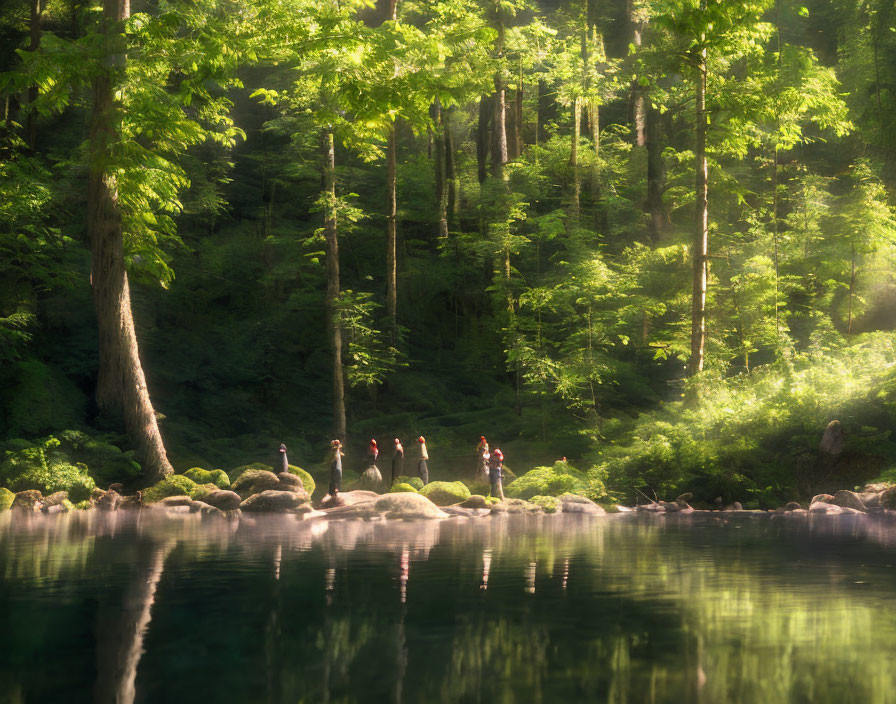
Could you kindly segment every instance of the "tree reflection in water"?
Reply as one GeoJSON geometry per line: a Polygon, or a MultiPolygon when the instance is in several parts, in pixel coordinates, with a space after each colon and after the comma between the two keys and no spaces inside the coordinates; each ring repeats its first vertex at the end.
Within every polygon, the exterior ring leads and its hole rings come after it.
{"type": "Polygon", "coordinates": [[[65,690],[70,701],[123,701],[179,701],[200,682],[208,700],[289,702],[594,700],[612,702],[887,702],[896,700],[896,584],[893,580],[895,526],[874,520],[693,520],[630,516],[599,519],[552,517],[417,522],[313,521],[263,517],[237,522],[122,514],[0,520],[0,595],[8,613],[0,637],[0,688],[10,700],[49,701],[65,690]]]}

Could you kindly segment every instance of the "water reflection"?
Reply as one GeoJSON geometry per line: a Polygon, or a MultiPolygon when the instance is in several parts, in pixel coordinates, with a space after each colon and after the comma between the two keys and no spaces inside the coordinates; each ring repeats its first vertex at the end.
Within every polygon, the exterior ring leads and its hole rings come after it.
{"type": "Polygon", "coordinates": [[[628,516],[603,518],[528,517],[396,523],[262,517],[230,522],[193,516],[171,519],[144,512],[0,519],[0,602],[7,606],[0,644],[0,692],[23,701],[52,701],[64,690],[68,701],[179,701],[201,684],[203,696],[215,701],[446,701],[769,702],[896,702],[896,526],[866,517],[708,520],[628,516]]]}

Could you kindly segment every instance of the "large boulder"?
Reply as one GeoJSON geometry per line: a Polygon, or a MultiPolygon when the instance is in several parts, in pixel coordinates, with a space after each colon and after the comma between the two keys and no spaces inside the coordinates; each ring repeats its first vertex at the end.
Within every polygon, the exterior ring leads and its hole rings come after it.
{"type": "Polygon", "coordinates": [[[273,472],[259,469],[247,469],[232,482],[231,489],[244,498],[270,490],[276,490],[281,491],[287,489],[282,484],[279,478],[273,472]]]}
{"type": "Polygon", "coordinates": [[[458,504],[470,498],[471,494],[468,488],[460,481],[451,482],[439,481],[434,481],[424,486],[420,491],[420,495],[427,498],[438,506],[445,506],[458,504]]]}
{"type": "Polygon", "coordinates": [[[834,496],[831,502],[834,505],[846,508],[850,508],[859,511],[864,512],[868,510],[860,497],[854,492],[846,490],[839,490],[834,496]]]}
{"type": "Polygon", "coordinates": [[[222,469],[206,470],[197,466],[186,471],[182,474],[198,485],[213,484],[217,487],[222,489],[230,487],[231,482],[227,474],[222,469]]]}
{"type": "Polygon", "coordinates": [[[423,518],[427,519],[446,518],[447,514],[440,509],[437,505],[420,493],[395,493],[380,496],[374,506],[375,510],[387,518],[394,519],[412,519],[423,518]]]}
{"type": "Polygon", "coordinates": [[[845,444],[845,435],[841,424],[839,420],[832,420],[827,426],[823,434],[819,449],[822,453],[833,456],[839,455],[843,452],[845,444]]]}
{"type": "Polygon", "coordinates": [[[489,509],[491,504],[488,499],[483,495],[473,494],[465,501],[460,505],[465,508],[476,509],[489,509]]]}
{"type": "Polygon", "coordinates": [[[159,508],[182,507],[184,506],[189,507],[193,506],[194,502],[189,496],[179,495],[170,496],[153,503],[153,506],[159,508]]]}
{"type": "Polygon", "coordinates": [[[122,496],[116,491],[110,489],[104,493],[104,495],[97,500],[96,505],[99,509],[110,511],[117,510],[120,506],[122,496]]]}
{"type": "Polygon", "coordinates": [[[0,487],[0,512],[5,511],[10,509],[12,505],[15,498],[15,494],[9,490],[3,487],[0,487]]]}
{"type": "Polygon", "coordinates": [[[819,501],[810,503],[809,512],[815,514],[823,514],[838,515],[844,512],[842,507],[819,501]]]}
{"type": "Polygon", "coordinates": [[[809,503],[811,507],[811,505],[817,503],[825,503],[830,504],[833,502],[834,496],[830,494],[823,493],[814,496],[809,503]]]}
{"type": "Polygon", "coordinates": [[[34,490],[25,490],[15,494],[11,507],[13,509],[32,513],[40,510],[41,506],[41,500],[42,496],[40,491],[34,490]]]}
{"type": "Polygon", "coordinates": [[[282,490],[305,491],[305,488],[300,478],[296,475],[289,472],[281,472],[276,475],[280,482],[282,490]]]}
{"type": "Polygon", "coordinates": [[[896,509],[896,487],[890,486],[882,490],[879,495],[879,505],[886,509],[896,509]]]}
{"type": "Polygon", "coordinates": [[[569,493],[559,496],[563,513],[578,513],[592,515],[605,515],[606,511],[596,503],[585,497],[569,493]]]}
{"type": "Polygon", "coordinates": [[[306,492],[283,491],[273,490],[264,490],[245,499],[239,506],[240,510],[251,512],[293,512],[309,503],[309,498],[306,492]]]}
{"type": "Polygon", "coordinates": [[[153,486],[143,491],[143,502],[146,504],[152,504],[170,496],[191,496],[198,486],[191,480],[185,476],[181,475],[172,475],[166,477],[153,486]]]}
{"type": "Polygon", "coordinates": [[[201,500],[206,504],[223,511],[229,511],[239,508],[242,501],[241,497],[236,492],[229,490],[216,490],[205,495],[201,500]]]}
{"type": "Polygon", "coordinates": [[[340,500],[339,505],[344,506],[352,506],[358,504],[367,503],[379,499],[381,495],[373,491],[359,490],[352,490],[354,491],[339,492],[338,496],[340,500]]]}

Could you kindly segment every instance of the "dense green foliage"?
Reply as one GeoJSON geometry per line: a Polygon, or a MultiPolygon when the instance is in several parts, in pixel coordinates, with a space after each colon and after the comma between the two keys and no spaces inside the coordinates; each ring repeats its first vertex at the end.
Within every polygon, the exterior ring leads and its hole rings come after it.
{"type": "MultiPolygon", "coordinates": [[[[124,108],[108,166],[117,180],[140,354],[173,466],[198,482],[226,486],[221,466],[233,482],[245,469],[268,470],[279,442],[321,481],[332,424],[333,365],[326,322],[332,314],[342,332],[348,430],[345,482],[350,485],[368,438],[428,436],[434,479],[472,477],[472,443],[483,432],[523,476],[505,481],[508,497],[528,498],[572,491],[605,501],[608,488],[630,500],[689,489],[705,501],[719,496],[766,503],[811,492],[824,482],[859,483],[896,464],[891,446],[896,225],[893,208],[896,62],[896,15],[890,2],[716,0],[397,2],[395,17],[363,0],[172,0],[138,7],[120,29],[129,52],[118,98],[124,108]],[[692,344],[696,138],[695,65],[706,64],[709,258],[705,372],[685,380],[692,344]],[[397,309],[390,320],[386,245],[389,153],[396,157],[397,309]],[[338,297],[328,309],[324,216],[339,221],[341,279],[338,297]],[[831,419],[843,422],[848,450],[828,467],[817,445],[831,419]],[[322,137],[335,137],[335,196],[322,188],[322,137]],[[550,461],[572,456],[584,472],[550,461]],[[500,131],[496,101],[506,106],[500,131]]],[[[97,7],[47,0],[34,27],[24,0],[0,8],[0,278],[0,440],[6,439],[1,482],[10,487],[65,488],[78,496],[116,480],[139,484],[139,468],[118,419],[99,412],[93,400],[99,366],[85,220],[90,86],[103,65],[97,7]]],[[[290,467],[313,492],[312,474],[290,467]]]]}

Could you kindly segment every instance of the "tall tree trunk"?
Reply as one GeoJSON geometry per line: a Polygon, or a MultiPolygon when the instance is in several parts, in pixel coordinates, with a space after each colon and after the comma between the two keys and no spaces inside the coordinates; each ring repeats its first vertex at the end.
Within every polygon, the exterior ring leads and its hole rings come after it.
{"type": "MultiPolygon", "coordinates": [[[[397,192],[396,179],[397,163],[396,127],[394,121],[390,128],[387,144],[387,291],[386,299],[387,313],[389,319],[391,340],[394,346],[397,334],[397,192]]],[[[338,260],[336,264],[338,270],[338,260]]]]}
{"type": "MultiPolygon", "coordinates": [[[[396,123],[394,119],[390,126],[387,142],[387,288],[386,300],[387,314],[389,319],[391,343],[395,346],[397,335],[397,187],[396,181],[397,161],[396,123]]],[[[397,21],[397,10],[398,0],[387,0],[388,15],[386,20],[397,21]]],[[[338,293],[338,271],[337,272],[337,295],[338,293]]],[[[338,270],[338,259],[336,265],[338,270]]],[[[342,412],[344,417],[344,407],[342,412]]]]}
{"type": "Polygon", "coordinates": [[[491,100],[489,96],[484,95],[480,97],[479,107],[476,146],[477,158],[477,170],[479,183],[482,184],[486,180],[487,174],[487,162],[489,154],[489,130],[491,107],[491,100]]]}
{"type": "Polygon", "coordinates": [[[454,140],[451,128],[451,123],[450,116],[453,112],[453,108],[448,108],[443,114],[443,123],[445,138],[445,172],[447,183],[447,210],[449,218],[453,220],[457,213],[459,208],[459,200],[458,196],[459,184],[455,165],[454,140]]]}
{"type": "Polygon", "coordinates": [[[514,111],[515,115],[514,126],[515,135],[514,139],[516,146],[514,158],[519,157],[522,152],[524,146],[523,131],[523,103],[524,91],[522,67],[520,67],[517,89],[515,93],[514,111]]]}
{"type": "Polygon", "coordinates": [[[579,167],[578,147],[580,139],[581,129],[581,105],[582,101],[581,97],[576,97],[573,106],[573,130],[571,142],[570,159],[570,165],[572,172],[573,192],[570,213],[570,217],[573,227],[577,227],[579,223],[580,211],[581,181],[579,167]]]}
{"type": "Polygon", "coordinates": [[[445,125],[443,121],[443,112],[440,102],[437,98],[432,107],[434,124],[436,132],[435,137],[436,156],[435,163],[435,180],[438,216],[438,237],[447,239],[448,235],[448,179],[446,167],[446,144],[445,125]]]}
{"type": "MultiPolygon", "coordinates": [[[[29,51],[34,52],[39,48],[41,36],[41,27],[42,17],[46,0],[31,0],[29,34],[29,51]]],[[[28,88],[28,96],[29,110],[27,114],[25,128],[26,142],[30,150],[35,151],[37,140],[37,115],[34,109],[34,104],[38,97],[38,87],[33,85],[28,88]]]]}
{"type": "Polygon", "coordinates": [[[339,254],[338,241],[338,223],[335,209],[336,193],[335,162],[335,145],[332,127],[323,133],[322,144],[322,173],[326,202],[325,221],[327,276],[326,309],[327,315],[327,325],[331,348],[333,368],[333,433],[336,439],[346,442],[346,421],[344,391],[344,378],[342,358],[342,332],[337,317],[336,304],[340,291],[339,254]]]}
{"type": "MultiPolygon", "coordinates": [[[[505,97],[506,89],[503,71],[503,66],[499,66],[494,77],[495,92],[494,96],[492,126],[491,164],[492,175],[496,178],[504,178],[504,166],[508,160],[506,121],[506,110],[505,97]]],[[[495,43],[495,55],[498,62],[502,61],[504,54],[505,30],[502,12],[499,5],[496,20],[497,37],[495,43]]]]}
{"type": "MultiPolygon", "coordinates": [[[[632,111],[635,135],[636,146],[645,146],[647,141],[646,126],[646,113],[647,109],[646,90],[637,78],[632,84],[631,90],[632,100],[632,111]]],[[[627,7],[632,36],[632,44],[635,48],[635,52],[639,51],[642,44],[643,23],[635,8],[635,0],[628,0],[627,7]]]]}
{"type": "Polygon", "coordinates": [[[649,220],[649,233],[652,241],[656,243],[660,241],[664,234],[668,220],[663,200],[663,193],[665,185],[665,169],[662,154],[663,147],[661,139],[660,118],[658,110],[648,105],[646,115],[646,124],[645,128],[647,159],[647,185],[646,208],[649,220]]]}
{"type": "Polygon", "coordinates": [[[536,106],[536,143],[544,144],[548,138],[546,124],[554,112],[554,104],[550,96],[547,82],[543,80],[539,80],[537,91],[536,106]]]}
{"type": "Polygon", "coordinates": [[[706,304],[708,264],[708,169],[706,153],[706,139],[707,125],[706,104],[707,55],[705,48],[700,56],[696,86],[696,144],[695,151],[696,161],[695,168],[696,172],[695,197],[696,221],[693,260],[693,288],[690,374],[694,375],[702,371],[704,366],[706,323],[706,304]]]}
{"type": "Polygon", "coordinates": [[[129,437],[136,447],[137,457],[147,478],[153,481],[172,473],[149,394],[140,359],[131,305],[128,279],[124,265],[122,219],[115,176],[106,170],[110,161],[110,152],[119,139],[118,124],[120,108],[115,102],[116,82],[124,73],[125,42],[120,25],[130,14],[129,0],[105,0],[103,12],[103,34],[108,60],[94,82],[94,104],[89,139],[89,161],[87,205],[87,230],[91,251],[91,278],[97,315],[99,363],[96,400],[101,409],[122,414],[129,437]]]}

